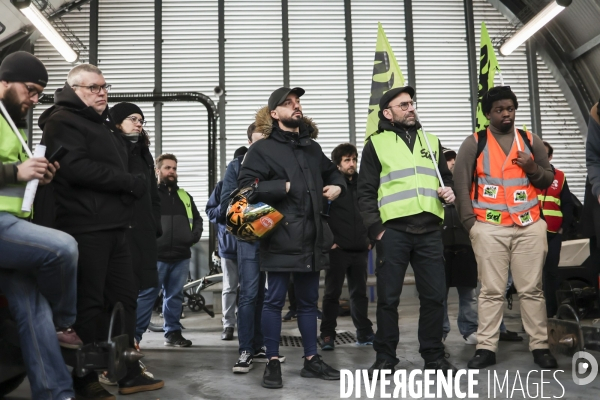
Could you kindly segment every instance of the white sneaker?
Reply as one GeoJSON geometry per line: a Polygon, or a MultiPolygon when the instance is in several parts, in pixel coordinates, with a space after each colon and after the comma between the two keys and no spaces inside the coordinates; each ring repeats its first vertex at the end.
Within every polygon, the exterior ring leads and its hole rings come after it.
{"type": "Polygon", "coordinates": [[[478,343],[477,337],[477,333],[475,332],[471,334],[464,339],[466,344],[471,345],[477,345],[478,343]]]}
{"type": "Polygon", "coordinates": [[[119,384],[116,382],[110,381],[107,376],[105,371],[102,373],[98,374],[99,378],[99,383],[109,386],[116,386],[119,384]]]}

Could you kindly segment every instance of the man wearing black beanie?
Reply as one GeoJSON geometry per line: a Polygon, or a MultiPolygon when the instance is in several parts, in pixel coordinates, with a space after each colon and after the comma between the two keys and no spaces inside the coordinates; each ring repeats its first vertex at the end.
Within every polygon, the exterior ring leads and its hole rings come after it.
{"type": "MultiPolygon", "coordinates": [[[[10,125],[11,120],[19,126],[27,113],[39,99],[48,79],[48,75],[44,66],[35,56],[25,52],[17,52],[6,57],[0,66],[0,100],[7,110],[6,114],[0,113],[0,290],[8,300],[12,316],[17,324],[22,353],[30,383],[33,398],[69,399],[74,397],[72,380],[61,353],[60,346],[78,349],[82,343],[71,327],[75,323],[76,311],[76,284],[78,248],[74,238],[65,233],[33,224],[28,221],[32,213],[21,210],[27,182],[38,179],[40,185],[49,184],[59,164],[50,165],[45,158],[29,158],[17,136],[10,125]]],[[[19,134],[26,140],[26,134],[20,129],[19,134]]],[[[0,358],[7,356],[0,353],[0,358]]]]}

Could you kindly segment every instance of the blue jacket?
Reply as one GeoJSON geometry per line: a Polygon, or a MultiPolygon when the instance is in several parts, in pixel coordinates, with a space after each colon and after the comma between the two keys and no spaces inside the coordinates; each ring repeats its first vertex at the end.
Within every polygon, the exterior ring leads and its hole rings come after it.
{"type": "Polygon", "coordinates": [[[228,165],[224,176],[222,189],[220,197],[221,216],[224,222],[225,221],[227,210],[229,204],[230,198],[231,193],[238,188],[238,181],[237,181],[242,161],[245,156],[239,156],[231,161],[228,165]]]}
{"type": "Polygon", "coordinates": [[[219,181],[211,194],[208,202],[207,203],[205,211],[211,223],[216,224],[218,228],[218,248],[220,257],[224,258],[237,260],[237,239],[227,231],[224,215],[221,215],[221,206],[220,202],[222,189],[223,185],[223,181],[219,181]]]}

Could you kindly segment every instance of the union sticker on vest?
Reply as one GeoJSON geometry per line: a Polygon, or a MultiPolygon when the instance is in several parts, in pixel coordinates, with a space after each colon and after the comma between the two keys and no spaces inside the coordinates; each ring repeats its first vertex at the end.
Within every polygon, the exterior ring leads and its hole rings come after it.
{"type": "Polygon", "coordinates": [[[519,216],[519,219],[522,225],[525,226],[530,224],[533,223],[533,220],[530,214],[530,211],[527,211],[527,212],[519,216]]]}
{"type": "Polygon", "coordinates": [[[486,221],[495,224],[501,224],[501,219],[502,213],[498,211],[490,210],[486,210],[486,221]]]}
{"type": "Polygon", "coordinates": [[[491,198],[496,199],[498,191],[498,186],[490,185],[485,185],[483,191],[483,196],[491,198]]]}
{"type": "Polygon", "coordinates": [[[522,203],[527,202],[527,195],[526,190],[516,190],[514,194],[514,202],[518,203],[522,203]]]}

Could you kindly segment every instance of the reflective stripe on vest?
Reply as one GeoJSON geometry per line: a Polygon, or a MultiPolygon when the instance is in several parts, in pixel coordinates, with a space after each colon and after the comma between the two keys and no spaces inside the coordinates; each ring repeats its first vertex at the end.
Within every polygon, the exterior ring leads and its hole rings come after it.
{"type": "Polygon", "coordinates": [[[189,196],[185,190],[183,189],[178,189],[177,193],[179,197],[182,201],[186,209],[186,212],[190,226],[190,229],[193,229],[193,215],[192,211],[191,200],[189,196]]]}
{"type": "MultiPolygon", "coordinates": [[[[518,149],[514,139],[510,152],[506,155],[488,128],[486,145],[477,160],[476,179],[471,190],[471,197],[473,209],[479,221],[498,225],[511,226],[515,224],[525,226],[537,221],[540,217],[536,190],[530,183],[524,171],[512,161],[518,157],[518,149]],[[477,190],[477,200],[475,196],[475,190],[477,190]]],[[[529,148],[524,142],[520,134],[516,136],[524,153],[531,155],[529,148]]],[[[531,132],[527,132],[528,141],[532,142],[531,132]]],[[[475,139],[478,140],[478,134],[474,133],[475,139]]]]}
{"type": "MultiPolygon", "coordinates": [[[[419,130],[412,154],[403,140],[399,140],[395,132],[385,131],[373,136],[371,140],[382,167],[378,192],[378,204],[381,218],[384,223],[390,219],[400,218],[425,212],[429,212],[437,216],[443,221],[444,215],[444,210],[437,193],[440,184],[427,148],[422,146],[423,132],[419,130]]],[[[432,148],[439,149],[439,142],[436,136],[427,133],[432,148]]],[[[440,155],[435,152],[436,159],[440,155]]]]}
{"type": "Polygon", "coordinates": [[[555,233],[559,231],[562,225],[563,219],[563,214],[561,208],[561,203],[560,196],[564,186],[565,176],[563,172],[555,168],[554,173],[554,178],[552,184],[546,189],[542,190],[536,189],[544,218],[548,226],[547,230],[550,232],[555,233]]]}
{"type": "MultiPolygon", "coordinates": [[[[0,113],[0,162],[3,164],[12,164],[25,161],[29,158],[23,149],[21,143],[15,135],[10,126],[0,113]]],[[[10,184],[0,188],[0,212],[6,212],[14,215],[20,218],[28,218],[32,213],[21,211],[22,204],[26,186],[26,182],[10,184]]],[[[24,139],[27,140],[27,137],[22,130],[20,132],[24,139]]]]}

